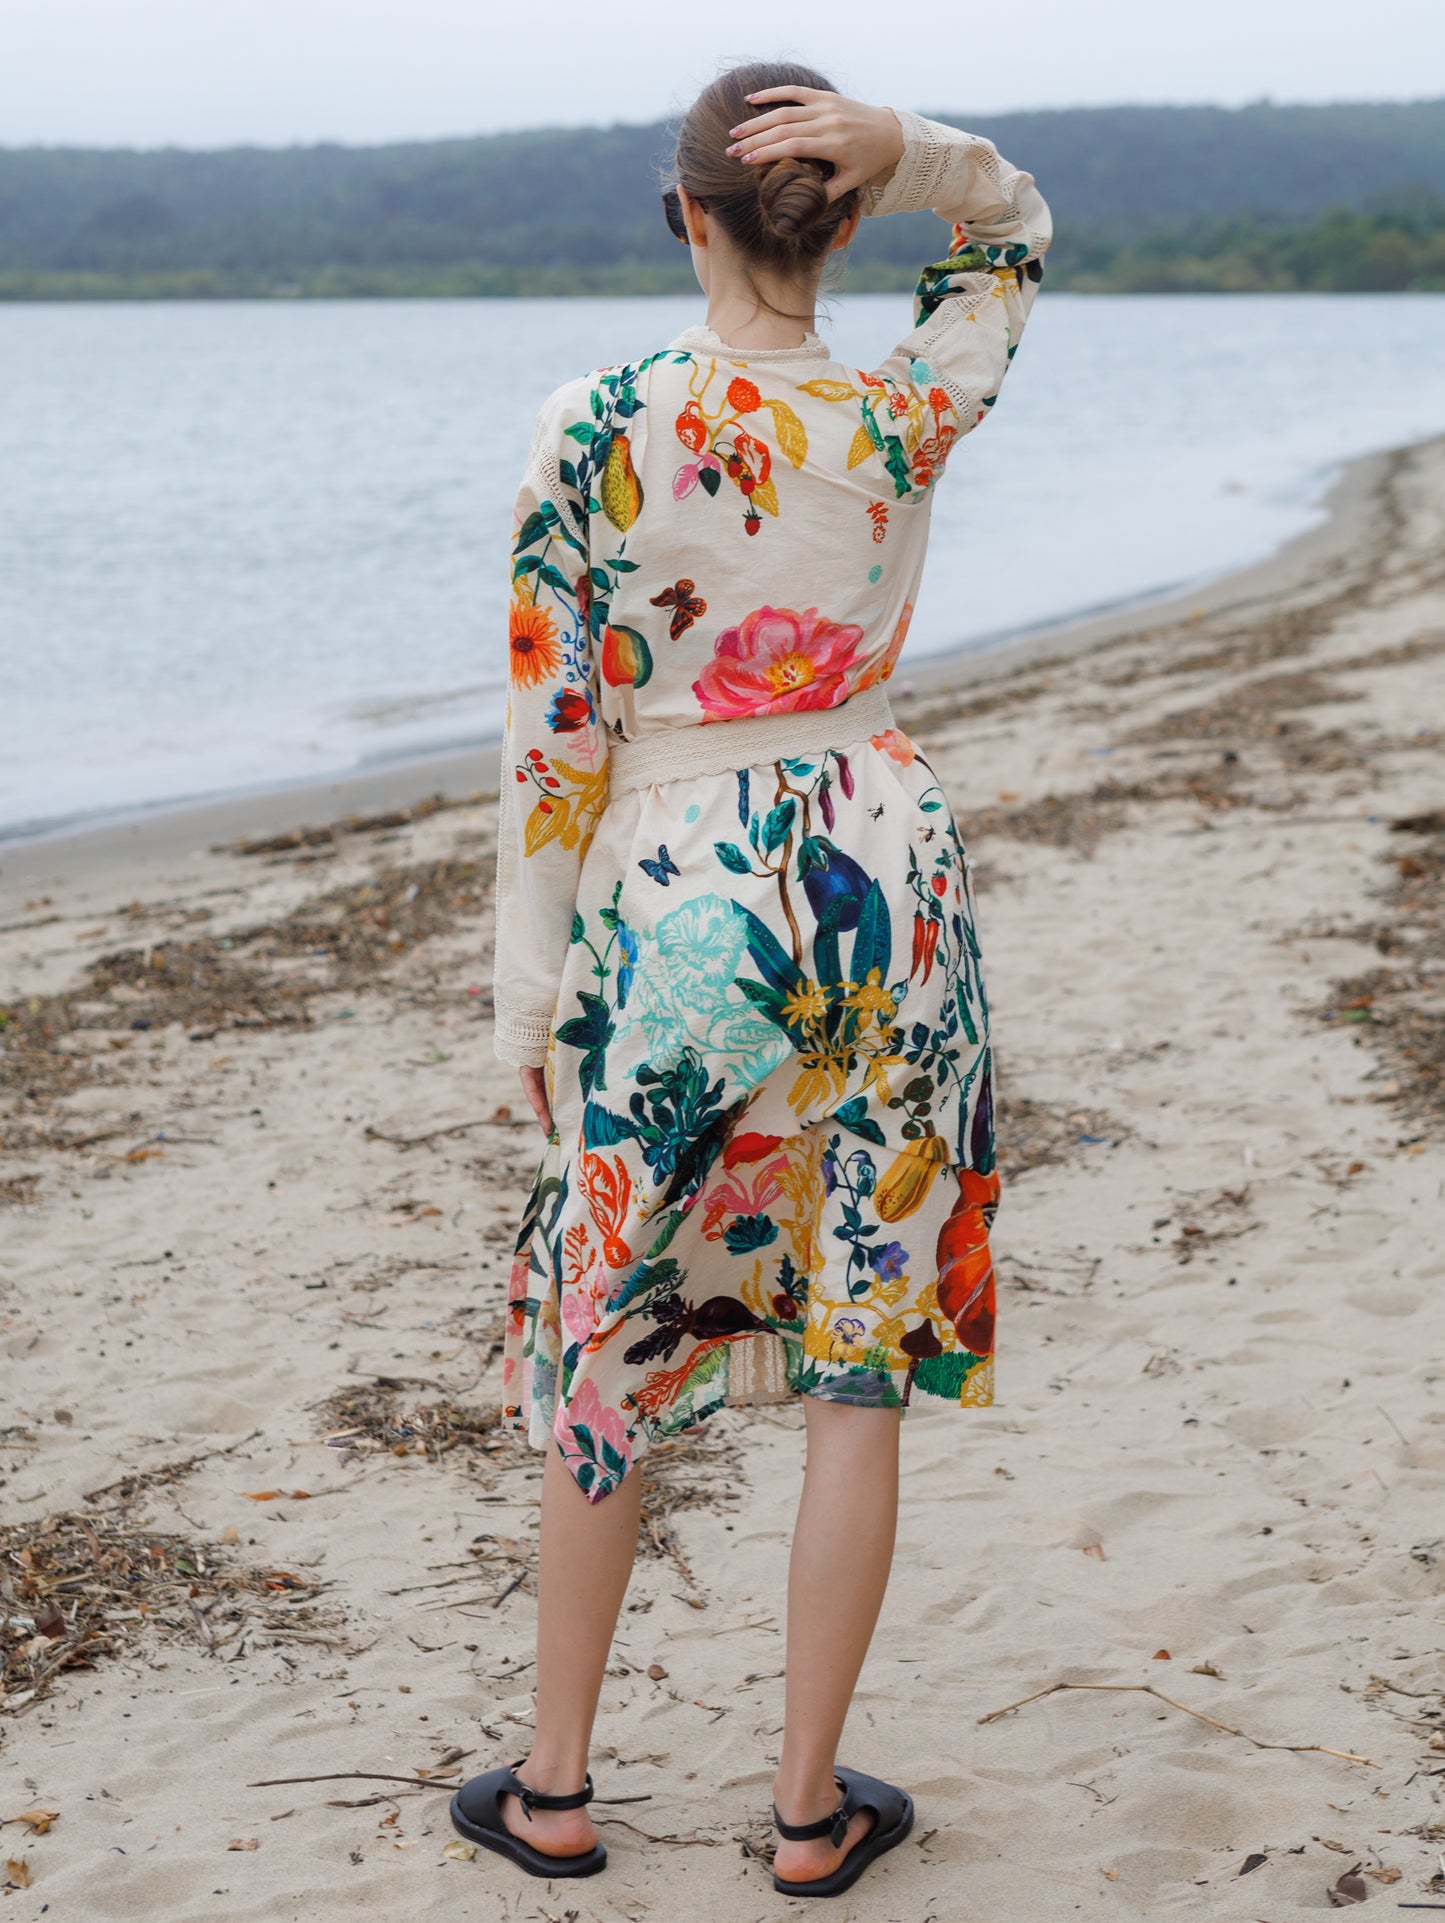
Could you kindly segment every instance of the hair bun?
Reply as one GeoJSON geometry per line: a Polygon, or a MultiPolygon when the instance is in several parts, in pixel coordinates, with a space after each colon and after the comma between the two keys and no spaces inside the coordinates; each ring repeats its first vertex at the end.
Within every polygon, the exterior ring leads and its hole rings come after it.
{"type": "Polygon", "coordinates": [[[758,171],[757,189],[761,219],[766,230],[783,241],[792,241],[804,234],[828,212],[831,205],[827,191],[823,164],[815,160],[788,157],[771,163],[758,171]]]}

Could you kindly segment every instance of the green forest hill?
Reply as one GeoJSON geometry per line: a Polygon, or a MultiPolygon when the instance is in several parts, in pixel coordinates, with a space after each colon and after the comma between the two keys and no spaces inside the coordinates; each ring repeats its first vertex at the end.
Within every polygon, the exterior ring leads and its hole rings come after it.
{"type": "MultiPolygon", "coordinates": [[[[0,299],[661,293],[692,285],[686,254],[664,227],[658,197],[670,141],[664,125],[549,130],[377,147],[320,146],[210,151],[0,148],[0,299]]],[[[1224,108],[1128,107],[946,118],[990,136],[1010,159],[1035,173],[1057,216],[1050,284],[1088,291],[1445,289],[1445,99],[1410,103],[1224,108]]],[[[920,264],[938,255],[941,227],[929,214],[864,223],[846,278],[855,289],[910,287],[920,264]]]]}

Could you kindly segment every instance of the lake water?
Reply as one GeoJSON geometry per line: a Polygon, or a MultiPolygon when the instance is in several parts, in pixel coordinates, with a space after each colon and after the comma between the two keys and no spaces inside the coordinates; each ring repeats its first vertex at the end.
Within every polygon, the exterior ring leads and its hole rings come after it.
{"type": "MultiPolygon", "coordinates": [[[[502,702],[509,512],[539,398],[572,374],[657,347],[701,314],[695,300],[0,306],[0,835],[184,799],[322,776],[495,736],[502,702]]],[[[1088,297],[1044,295],[994,418],[960,447],[936,502],[933,550],[908,649],[915,659],[1193,582],[1261,557],[1310,524],[1341,460],[1445,429],[1445,296],[1088,297]]],[[[906,296],[840,297],[826,331],[840,357],[868,365],[882,357],[908,325],[906,296]]]]}

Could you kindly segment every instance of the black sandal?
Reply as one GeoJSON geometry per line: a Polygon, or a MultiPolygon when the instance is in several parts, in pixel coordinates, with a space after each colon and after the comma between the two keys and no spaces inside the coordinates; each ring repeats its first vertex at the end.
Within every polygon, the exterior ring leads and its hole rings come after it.
{"type": "Polygon", "coordinates": [[[774,1889],[790,1896],[836,1896],[851,1888],[873,1861],[905,1840],[913,1826],[915,1813],[912,1799],[904,1791],[866,1774],[839,1767],[834,1776],[844,1795],[833,1815],[808,1824],[787,1824],[773,1806],[773,1821],[781,1837],[792,1842],[829,1836],[835,1848],[841,1846],[853,1815],[870,1810],[875,1819],[873,1828],[857,1842],[833,1872],[807,1881],[788,1881],[774,1874],[774,1889]]]}
{"type": "Polygon", "coordinates": [[[501,1815],[501,1796],[510,1794],[517,1798],[530,1822],[533,1810],[572,1810],[591,1802],[594,1792],[590,1773],[586,1778],[584,1790],[566,1795],[550,1795],[534,1791],[515,1774],[520,1763],[486,1772],[465,1782],[455,1793],[450,1806],[451,1821],[460,1835],[474,1844],[509,1858],[532,1876],[544,1878],[590,1876],[606,1868],[607,1852],[599,1842],[588,1851],[573,1855],[549,1855],[510,1833],[501,1815]]]}

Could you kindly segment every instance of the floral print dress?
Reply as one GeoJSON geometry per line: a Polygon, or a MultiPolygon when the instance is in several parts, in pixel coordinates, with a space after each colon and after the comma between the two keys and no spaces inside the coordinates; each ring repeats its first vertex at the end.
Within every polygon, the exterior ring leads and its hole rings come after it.
{"type": "Polygon", "coordinates": [[[942,258],[921,271],[912,334],[873,370],[840,365],[816,335],[790,350],[735,349],[697,327],[659,351],[566,385],[545,403],[517,505],[497,899],[496,1050],[506,1062],[547,1066],[554,1122],[516,1245],[506,1326],[505,1415],[542,1447],[554,1442],[593,1501],[613,1490],[649,1443],[699,1422],[767,1368],[792,1392],[892,1408],[921,1395],[972,1406],[991,1400],[994,1334],[988,1227],[997,1199],[988,1016],[969,870],[946,798],[924,758],[890,722],[884,686],[898,661],[923,565],[932,495],[959,440],[991,411],[1040,279],[1050,217],[1032,182],[981,139],[901,112],[906,151],[894,172],[865,189],[865,212],[931,207],[954,226],[942,258]]]}

